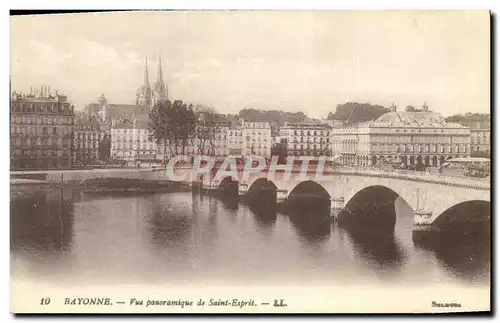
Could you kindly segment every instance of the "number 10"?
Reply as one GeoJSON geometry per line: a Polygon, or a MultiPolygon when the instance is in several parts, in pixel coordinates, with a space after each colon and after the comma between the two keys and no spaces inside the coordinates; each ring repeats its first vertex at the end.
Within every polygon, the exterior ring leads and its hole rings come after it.
{"type": "Polygon", "coordinates": [[[49,298],[41,298],[40,306],[41,305],[49,305],[51,301],[51,299],[49,298]]]}

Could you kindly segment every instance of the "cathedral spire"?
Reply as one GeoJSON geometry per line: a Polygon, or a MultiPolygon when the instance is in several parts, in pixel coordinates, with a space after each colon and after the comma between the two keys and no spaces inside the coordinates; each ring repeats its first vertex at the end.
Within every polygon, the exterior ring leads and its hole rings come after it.
{"type": "Polygon", "coordinates": [[[161,51],[159,48],[158,53],[159,53],[158,56],[159,57],[158,60],[157,79],[157,81],[158,83],[163,82],[162,70],[161,61],[161,51]]]}
{"type": "Polygon", "coordinates": [[[149,83],[148,68],[147,59],[147,55],[146,53],[145,60],[145,66],[144,77],[143,84],[144,86],[148,86],[149,88],[149,83]]]}

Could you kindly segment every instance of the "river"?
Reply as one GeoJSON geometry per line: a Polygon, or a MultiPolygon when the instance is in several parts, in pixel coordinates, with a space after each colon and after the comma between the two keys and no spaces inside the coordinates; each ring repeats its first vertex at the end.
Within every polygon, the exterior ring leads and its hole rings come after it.
{"type": "Polygon", "coordinates": [[[11,276],[21,280],[82,282],[89,283],[133,283],[150,284],[174,282],[218,282],[222,284],[245,281],[254,284],[285,284],[291,281],[341,285],[355,284],[420,286],[424,284],[463,285],[489,288],[490,276],[490,245],[488,237],[479,236],[473,239],[449,238],[453,240],[423,247],[414,243],[412,237],[413,222],[411,209],[401,198],[395,201],[396,226],[394,235],[354,234],[332,222],[323,219],[306,221],[277,212],[262,216],[247,205],[224,202],[218,198],[188,193],[100,194],[66,190],[61,194],[55,190],[11,197],[11,276]]]}

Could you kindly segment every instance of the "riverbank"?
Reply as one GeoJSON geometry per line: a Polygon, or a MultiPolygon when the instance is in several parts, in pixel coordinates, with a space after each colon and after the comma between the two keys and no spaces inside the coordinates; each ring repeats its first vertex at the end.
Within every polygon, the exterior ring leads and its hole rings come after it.
{"type": "Polygon", "coordinates": [[[164,180],[153,180],[133,179],[111,178],[97,178],[85,181],[84,186],[84,191],[87,192],[166,192],[164,193],[173,192],[186,192],[191,190],[190,184],[181,182],[164,180]]]}

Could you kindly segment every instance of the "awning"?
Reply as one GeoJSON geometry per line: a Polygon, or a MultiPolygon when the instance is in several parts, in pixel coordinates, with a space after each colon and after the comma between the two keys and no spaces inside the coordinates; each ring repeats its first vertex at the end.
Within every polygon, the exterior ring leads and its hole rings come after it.
{"type": "Polygon", "coordinates": [[[447,162],[454,163],[489,163],[491,162],[490,159],[481,157],[458,157],[456,158],[448,159],[447,162]]]}

